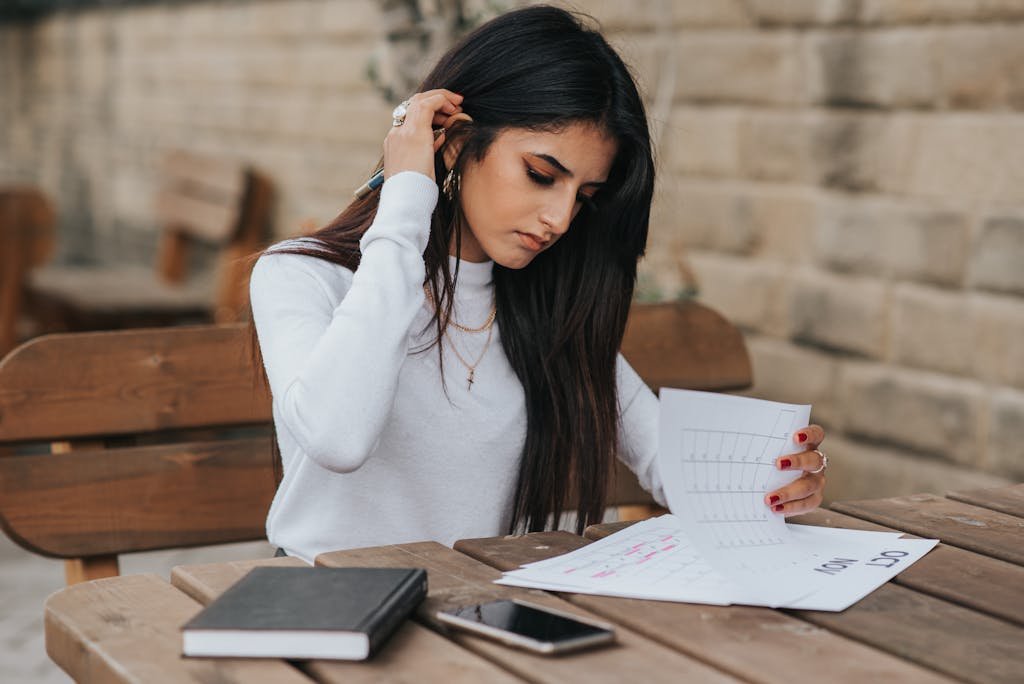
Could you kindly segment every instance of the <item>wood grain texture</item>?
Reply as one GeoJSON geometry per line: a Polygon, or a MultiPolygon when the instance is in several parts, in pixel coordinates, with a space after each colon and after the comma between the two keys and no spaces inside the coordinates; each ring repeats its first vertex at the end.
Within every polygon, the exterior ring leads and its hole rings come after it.
{"type": "MultiPolygon", "coordinates": [[[[709,663],[746,681],[785,684],[810,678],[839,682],[861,682],[866,680],[920,682],[948,681],[935,673],[822,629],[812,627],[799,619],[769,609],[744,606],[722,607],[683,603],[638,600],[565,593],[563,598],[618,624],[627,626],[654,640],[709,663]]],[[[525,564],[576,550],[590,541],[564,532],[546,532],[514,537],[459,540],[454,548],[500,570],[507,571],[525,564]]]]}
{"type": "Polygon", "coordinates": [[[654,391],[661,387],[722,391],[748,388],[753,380],[749,356],[742,335],[738,329],[715,311],[694,301],[658,304],[634,305],[631,310],[621,348],[622,353],[636,371],[654,391]]]}
{"type": "Polygon", "coordinates": [[[0,361],[0,442],[27,440],[55,441],[60,439],[220,425],[239,425],[270,422],[270,394],[254,374],[248,326],[237,325],[205,326],[113,332],[49,335],[28,342],[0,361]]]}
{"type": "Polygon", "coordinates": [[[907,588],[889,583],[883,586],[841,613],[813,611],[792,611],[806,621],[891,653],[897,656],[969,682],[1019,684],[1024,673],[1024,629],[1001,620],[907,588]]]}
{"type": "Polygon", "coordinates": [[[944,543],[1024,566],[1024,519],[951,500],[931,494],[919,494],[910,496],[884,499],[833,503],[832,508],[836,511],[929,538],[938,538],[944,543]]]}
{"type": "MultiPolygon", "coordinates": [[[[519,678],[418,623],[410,620],[403,625],[370,661],[355,663],[322,660],[305,662],[303,670],[320,682],[349,683],[391,681],[401,682],[442,681],[457,684],[471,684],[477,682],[521,682],[519,678]]],[[[287,557],[247,561],[181,566],[172,569],[171,581],[174,586],[205,605],[256,566],[305,567],[303,560],[287,557]]]]}
{"type": "Polygon", "coordinates": [[[11,538],[34,553],[65,558],[262,539],[265,535],[265,518],[275,490],[270,459],[270,438],[70,452],[66,454],[9,456],[0,459],[0,525],[11,538]]]}
{"type": "MultiPolygon", "coordinates": [[[[926,555],[894,578],[896,583],[1011,622],[1024,627],[1024,567],[941,543],[926,555]]],[[[793,523],[878,531],[893,531],[893,529],[832,511],[819,510],[789,519],[793,523]]]]}
{"type": "Polygon", "coordinates": [[[77,682],[104,683],[138,683],[156,684],[186,682],[232,684],[255,683],[308,684],[310,679],[283,661],[261,661],[250,659],[185,658],[181,656],[182,641],[179,627],[201,610],[200,605],[155,575],[134,575],[78,584],[59,591],[49,597],[45,605],[45,629],[47,654],[77,682]]]}
{"type": "Polygon", "coordinates": [[[947,492],[946,497],[954,500],[989,509],[1024,519],[1024,483],[1011,486],[977,490],[947,492]]]}
{"type": "Polygon", "coordinates": [[[432,542],[417,543],[334,552],[318,556],[317,564],[339,567],[344,566],[422,567],[428,570],[428,596],[417,612],[417,619],[466,648],[524,678],[538,682],[616,682],[629,681],[662,682],[696,681],[707,682],[734,681],[732,677],[642,636],[626,627],[616,629],[618,643],[614,646],[551,658],[515,650],[498,643],[456,630],[449,630],[436,620],[435,611],[447,608],[503,598],[519,598],[574,613],[593,616],[588,612],[545,592],[492,584],[501,575],[496,570],[442,545],[432,542]]]}

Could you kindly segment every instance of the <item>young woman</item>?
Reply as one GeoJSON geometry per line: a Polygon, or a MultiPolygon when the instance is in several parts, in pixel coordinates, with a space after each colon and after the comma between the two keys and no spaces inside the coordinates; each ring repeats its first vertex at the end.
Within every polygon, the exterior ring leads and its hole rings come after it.
{"type": "MultiPolygon", "coordinates": [[[[655,171],[644,107],[628,69],[602,36],[562,9],[536,6],[503,15],[480,27],[443,57],[413,96],[397,109],[384,146],[382,187],[355,201],[313,237],[280,243],[259,258],[250,281],[254,321],[273,400],[274,423],[284,472],[266,523],[270,542],[308,562],[323,551],[431,539],[450,545],[457,539],[552,527],[571,500],[577,501],[577,531],[601,519],[611,459],[621,458],[659,502],[665,500],[655,463],[658,401],[618,352],[647,235],[655,171]]],[[[789,515],[817,507],[824,484],[821,427],[807,426],[795,437],[805,449],[787,456],[790,468],[812,472],[766,497],[766,504],[789,515]]]]}

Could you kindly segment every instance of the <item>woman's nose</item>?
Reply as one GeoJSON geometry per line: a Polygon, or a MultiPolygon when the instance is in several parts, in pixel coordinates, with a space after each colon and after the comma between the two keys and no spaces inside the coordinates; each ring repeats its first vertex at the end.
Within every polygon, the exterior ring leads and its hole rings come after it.
{"type": "Polygon", "coordinates": [[[561,235],[567,231],[572,220],[576,207],[577,202],[574,194],[570,202],[562,201],[548,205],[540,215],[541,221],[552,234],[556,237],[561,235]]]}

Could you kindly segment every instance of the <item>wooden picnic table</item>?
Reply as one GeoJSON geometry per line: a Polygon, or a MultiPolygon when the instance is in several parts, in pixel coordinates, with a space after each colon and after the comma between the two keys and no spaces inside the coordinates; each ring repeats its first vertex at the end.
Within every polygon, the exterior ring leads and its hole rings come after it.
{"type": "Polygon", "coordinates": [[[860,529],[893,530],[942,540],[940,545],[890,582],[841,613],[734,606],[722,607],[548,592],[492,584],[502,571],[577,548],[630,524],[612,523],[590,527],[583,538],[563,531],[460,541],[452,548],[425,542],[331,552],[316,557],[317,565],[426,567],[429,579],[429,597],[374,658],[365,662],[181,658],[180,625],[253,567],[302,565],[297,558],[273,558],[175,567],[168,582],[154,575],[133,575],[90,581],[60,590],[47,599],[45,621],[47,653],[78,682],[358,682],[362,681],[471,682],[740,681],[790,684],[795,681],[1024,682],[1024,484],[1001,489],[838,503],[792,522],[860,529]],[[617,628],[617,646],[553,657],[532,655],[462,632],[448,632],[433,616],[438,609],[512,596],[613,622],[617,628]]]}

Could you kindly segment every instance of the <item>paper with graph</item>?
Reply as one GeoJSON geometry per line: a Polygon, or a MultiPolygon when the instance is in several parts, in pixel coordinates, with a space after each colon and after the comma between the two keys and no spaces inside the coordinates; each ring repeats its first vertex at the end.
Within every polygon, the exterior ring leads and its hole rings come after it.
{"type": "Polygon", "coordinates": [[[662,390],[658,468],[672,514],[642,522],[571,553],[534,563],[504,574],[498,583],[554,590],[649,599],[726,605],[730,603],[841,611],[910,565],[934,547],[936,540],[901,539],[899,534],[787,525],[782,514],[774,513],[764,502],[765,494],[799,477],[802,473],[779,471],[774,464],[779,456],[796,451],[792,432],[809,424],[810,407],[702,392],[662,390]]]}

